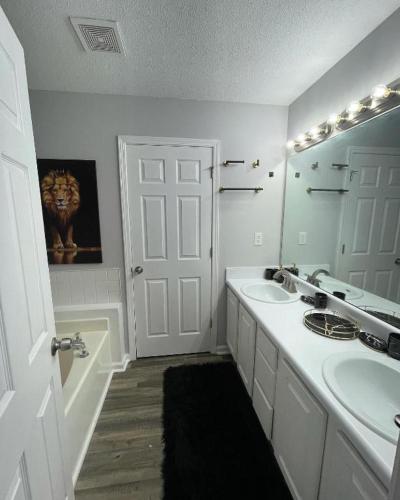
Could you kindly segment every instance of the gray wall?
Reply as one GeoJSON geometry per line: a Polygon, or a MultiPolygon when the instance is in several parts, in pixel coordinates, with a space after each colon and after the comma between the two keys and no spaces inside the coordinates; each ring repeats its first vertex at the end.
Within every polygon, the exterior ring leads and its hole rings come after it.
{"type": "Polygon", "coordinates": [[[289,106],[288,137],[292,138],[327,119],[330,114],[341,112],[350,102],[367,96],[375,85],[382,83],[388,83],[400,77],[400,57],[399,53],[400,37],[400,8],[334,66],[319,80],[289,106]]]}
{"type": "MultiPolygon", "coordinates": [[[[280,235],[284,175],[284,165],[287,122],[287,108],[280,106],[253,105],[196,101],[38,91],[30,93],[34,134],[38,157],[93,159],[97,161],[97,168],[101,230],[104,262],[101,266],[108,268],[115,267],[123,268],[123,255],[117,145],[117,136],[122,134],[213,139],[220,139],[222,144],[221,159],[246,159],[247,166],[221,167],[221,184],[227,186],[248,186],[263,185],[266,190],[256,195],[249,193],[224,193],[220,199],[220,291],[218,344],[225,344],[225,303],[223,289],[225,266],[277,264],[279,257],[280,235]],[[254,231],[262,231],[264,235],[264,245],[257,247],[253,245],[254,231]],[[254,170],[249,164],[255,158],[260,158],[262,167],[254,170]],[[274,177],[268,177],[268,171],[274,171],[274,177]]],[[[85,266],[68,266],[72,268],[81,268],[85,266]]]]}

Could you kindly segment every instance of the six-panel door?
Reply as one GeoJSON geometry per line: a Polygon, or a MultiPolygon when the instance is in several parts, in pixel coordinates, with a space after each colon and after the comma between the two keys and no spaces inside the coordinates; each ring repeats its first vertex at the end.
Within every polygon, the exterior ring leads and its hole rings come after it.
{"type": "Polygon", "coordinates": [[[50,354],[51,338],[55,335],[55,331],[36,162],[33,138],[23,51],[0,7],[0,222],[1,234],[0,257],[0,499],[13,500],[64,500],[73,497],[70,467],[63,453],[63,406],[58,359],[50,354]]]}
{"type": "Polygon", "coordinates": [[[350,160],[350,180],[348,186],[350,190],[344,201],[343,223],[340,238],[341,252],[338,257],[338,266],[337,273],[339,278],[357,287],[370,291],[395,302],[400,302],[400,235],[399,231],[400,219],[400,150],[394,150],[379,154],[379,149],[375,148],[368,153],[368,147],[365,152],[359,151],[352,153],[350,160]]]}
{"type": "Polygon", "coordinates": [[[137,345],[137,357],[201,352],[208,351],[210,346],[211,296],[211,259],[212,181],[211,177],[212,151],[209,147],[127,145],[126,156],[128,178],[130,230],[133,249],[134,268],[140,266],[144,272],[134,274],[134,287],[137,345]]]}

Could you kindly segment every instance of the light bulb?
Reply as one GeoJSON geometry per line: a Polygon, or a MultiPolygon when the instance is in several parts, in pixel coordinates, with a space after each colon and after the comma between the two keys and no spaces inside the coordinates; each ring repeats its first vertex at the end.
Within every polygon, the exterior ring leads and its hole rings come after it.
{"type": "Polygon", "coordinates": [[[296,139],[297,142],[301,144],[305,143],[308,139],[306,135],[304,134],[300,134],[296,139]]]}
{"type": "Polygon", "coordinates": [[[380,85],[375,86],[372,93],[372,97],[375,99],[384,99],[388,98],[391,94],[392,90],[385,85],[384,84],[380,84],[380,85]]]}
{"type": "Polygon", "coordinates": [[[293,149],[295,145],[295,142],[293,140],[289,140],[286,145],[288,149],[293,149]]]}
{"type": "Polygon", "coordinates": [[[318,127],[313,127],[310,131],[309,133],[312,139],[316,139],[320,136],[321,132],[321,129],[318,127]]]}
{"type": "Polygon", "coordinates": [[[347,110],[349,114],[355,114],[360,113],[364,108],[365,110],[365,106],[363,106],[359,101],[354,101],[348,106],[347,110]]]}
{"type": "Polygon", "coordinates": [[[328,121],[329,124],[334,125],[338,122],[339,118],[339,115],[335,113],[334,113],[329,116],[328,121]]]}

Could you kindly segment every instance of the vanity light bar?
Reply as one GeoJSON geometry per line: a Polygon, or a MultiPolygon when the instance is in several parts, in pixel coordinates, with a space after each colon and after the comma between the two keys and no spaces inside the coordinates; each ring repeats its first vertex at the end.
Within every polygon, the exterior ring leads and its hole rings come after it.
{"type": "Polygon", "coordinates": [[[287,148],[296,152],[300,152],[313,146],[325,140],[335,132],[340,132],[351,128],[361,123],[400,105],[400,78],[394,82],[388,85],[380,84],[373,88],[371,95],[359,101],[352,101],[344,111],[339,114],[332,114],[325,122],[305,133],[300,135],[294,140],[288,141],[287,148]]]}

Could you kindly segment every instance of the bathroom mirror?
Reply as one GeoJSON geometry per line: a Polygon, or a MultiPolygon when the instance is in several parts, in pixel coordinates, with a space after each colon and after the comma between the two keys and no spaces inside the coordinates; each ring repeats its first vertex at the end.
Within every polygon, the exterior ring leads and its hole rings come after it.
{"type": "Polygon", "coordinates": [[[284,265],[296,263],[301,277],[312,281],[323,290],[330,293],[337,291],[345,294],[345,300],[400,328],[400,107],[388,112],[300,153],[294,153],[288,158],[287,167],[285,204],[281,260],[284,265]]]}

